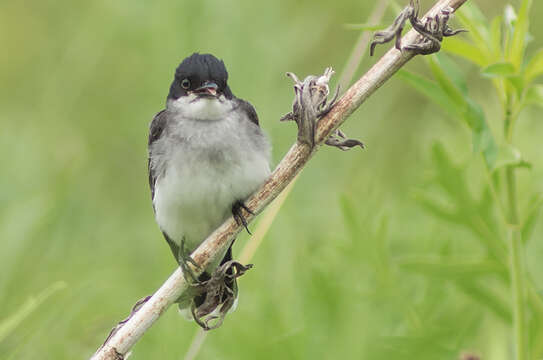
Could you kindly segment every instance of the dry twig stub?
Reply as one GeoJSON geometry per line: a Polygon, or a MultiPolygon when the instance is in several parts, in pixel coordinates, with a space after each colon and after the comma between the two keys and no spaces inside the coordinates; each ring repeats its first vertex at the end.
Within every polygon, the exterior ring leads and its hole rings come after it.
{"type": "Polygon", "coordinates": [[[411,51],[416,54],[427,55],[440,51],[441,43],[444,37],[452,36],[461,32],[465,32],[468,30],[460,29],[454,30],[449,27],[448,22],[451,15],[454,11],[453,7],[447,6],[441,9],[440,13],[432,17],[427,17],[422,20],[418,18],[420,7],[419,0],[410,0],[410,4],[402,10],[391,26],[384,30],[378,31],[374,34],[374,39],[370,46],[370,54],[372,57],[376,45],[389,42],[395,37],[395,48],[401,51],[411,51]],[[413,27],[419,34],[417,41],[401,47],[401,36],[404,26],[408,19],[413,27]]]}
{"type": "MultiPolygon", "coordinates": [[[[294,73],[288,72],[287,75],[293,79],[295,95],[293,102],[292,111],[282,117],[280,121],[294,120],[298,127],[298,141],[313,147],[315,146],[315,130],[318,124],[318,120],[328,114],[335,104],[339,94],[339,86],[337,87],[332,99],[328,101],[330,79],[334,73],[333,69],[330,67],[325,69],[323,75],[319,76],[309,75],[301,82],[294,73]]],[[[338,129],[324,142],[328,145],[336,147],[342,150],[347,150],[355,146],[365,147],[360,141],[346,138],[345,134],[338,129]]]]}

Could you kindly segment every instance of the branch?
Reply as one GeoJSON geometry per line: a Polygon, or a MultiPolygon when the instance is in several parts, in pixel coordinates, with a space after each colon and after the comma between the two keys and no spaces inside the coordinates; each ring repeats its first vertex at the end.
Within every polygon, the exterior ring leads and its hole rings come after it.
{"type": "MultiPolygon", "coordinates": [[[[315,146],[300,142],[295,143],[278,165],[272,174],[256,193],[246,201],[246,205],[256,214],[260,213],[288,185],[325,141],[364,101],[378,89],[399,69],[416,55],[412,52],[401,52],[392,48],[361,78],[352,86],[344,94],[326,116],[319,120],[315,133],[315,146]]],[[[122,359],[152,325],[186,290],[189,286],[185,280],[181,269],[177,268],[169,278],[154,294],[151,298],[147,301],[119,328],[93,356],[91,360],[116,359],[122,359]]],[[[231,217],[211,234],[191,255],[200,268],[193,268],[194,273],[198,274],[219,256],[233,241],[243,228],[231,217]]],[[[444,7],[449,6],[455,10],[468,0],[439,0],[428,12],[424,17],[435,17],[444,7]]],[[[416,42],[418,33],[412,29],[402,39],[402,44],[411,44],[416,42]]],[[[253,221],[255,215],[247,214],[246,218],[247,222],[253,221]]]]}

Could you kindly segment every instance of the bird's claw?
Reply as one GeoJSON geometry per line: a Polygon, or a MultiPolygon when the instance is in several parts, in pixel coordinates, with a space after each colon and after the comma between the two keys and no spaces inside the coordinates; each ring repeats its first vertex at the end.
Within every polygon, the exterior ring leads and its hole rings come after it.
{"type": "Polygon", "coordinates": [[[231,209],[233,216],[236,221],[237,225],[243,225],[248,233],[252,235],[248,228],[248,224],[243,214],[243,210],[244,210],[251,215],[255,215],[253,211],[247,207],[243,201],[238,200],[232,205],[232,209],[231,209]]]}
{"type": "Polygon", "coordinates": [[[198,283],[199,281],[197,277],[189,264],[192,264],[195,268],[199,269],[199,266],[194,260],[191,256],[190,252],[185,246],[185,238],[182,238],[180,246],[178,250],[177,259],[178,263],[182,270],[185,280],[190,283],[198,283]]]}
{"type": "Polygon", "coordinates": [[[465,32],[468,30],[460,29],[454,30],[449,27],[448,22],[454,9],[448,6],[444,7],[440,12],[433,17],[427,17],[423,20],[418,18],[420,6],[419,0],[410,0],[410,4],[402,10],[391,26],[384,30],[375,33],[370,46],[370,54],[372,57],[376,45],[389,42],[396,37],[395,48],[401,51],[411,51],[417,54],[426,55],[434,53],[440,50],[443,37],[453,36],[461,32],[465,32]],[[405,23],[409,20],[413,27],[419,34],[415,43],[403,46],[401,44],[401,36],[405,23]]]}
{"type": "Polygon", "coordinates": [[[238,293],[236,279],[254,266],[251,264],[244,265],[234,260],[230,260],[217,268],[209,280],[203,281],[197,285],[195,289],[198,294],[206,294],[203,303],[196,307],[193,301],[191,308],[192,315],[198,325],[199,325],[205,330],[217,329],[222,323],[226,315],[233,305],[238,293]],[[213,314],[217,308],[219,314],[213,314]]]}

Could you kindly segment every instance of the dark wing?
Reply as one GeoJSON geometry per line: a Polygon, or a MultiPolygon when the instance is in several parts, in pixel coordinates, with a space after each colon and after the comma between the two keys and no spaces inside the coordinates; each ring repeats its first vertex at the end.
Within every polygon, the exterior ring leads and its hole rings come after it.
{"type": "Polygon", "coordinates": [[[152,199],[154,199],[154,192],[156,179],[157,175],[151,166],[150,148],[153,143],[160,137],[166,125],[165,109],[155,115],[150,125],[148,141],[148,149],[149,153],[148,158],[148,164],[149,182],[151,190],[152,199]]]}
{"type": "Polygon", "coordinates": [[[259,125],[259,121],[258,116],[255,109],[254,108],[250,103],[242,99],[237,98],[238,105],[240,110],[245,112],[248,116],[249,120],[258,126],[259,125]]]}

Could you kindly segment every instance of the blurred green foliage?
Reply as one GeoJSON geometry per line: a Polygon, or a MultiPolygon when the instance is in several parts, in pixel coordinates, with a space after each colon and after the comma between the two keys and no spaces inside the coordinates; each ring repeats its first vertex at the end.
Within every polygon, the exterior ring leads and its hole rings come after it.
{"type": "MultiPolygon", "coordinates": [[[[481,281],[480,267],[485,270],[482,275],[503,275],[504,290],[511,293],[511,311],[506,315],[505,306],[494,306],[495,314],[501,314],[512,327],[514,359],[520,360],[540,358],[543,348],[543,333],[540,328],[543,317],[543,300],[526,269],[525,256],[525,247],[542,203],[542,194],[535,191],[523,219],[519,213],[519,199],[517,195],[517,169],[533,167],[513,144],[515,128],[522,110],[529,105],[543,105],[543,99],[530,94],[538,94],[541,86],[533,81],[543,74],[543,48],[528,58],[525,52],[529,37],[529,16],[532,0],[522,0],[518,14],[510,4],[506,6],[503,17],[498,15],[490,22],[474,2],[466,4],[458,14],[460,21],[470,32],[470,42],[459,38],[447,44],[444,50],[466,59],[481,68],[481,76],[491,80],[501,105],[501,116],[503,132],[497,136],[492,133],[481,107],[469,95],[465,77],[446,55],[440,54],[426,58],[436,82],[403,71],[403,78],[433,101],[445,108],[452,118],[463,119],[472,132],[474,156],[481,152],[484,162],[483,170],[487,171],[487,183],[479,186],[482,200],[472,199],[467,188],[467,177],[448,160],[444,150],[438,147],[434,151],[439,175],[433,178],[447,194],[454,207],[454,212],[426,195],[421,197],[423,205],[435,215],[453,223],[466,226],[472,230],[486,250],[486,258],[463,266],[463,272],[472,275],[470,281],[481,281]],[[479,57],[465,56],[474,45],[479,51],[479,57]]],[[[455,262],[453,257],[446,255],[425,269],[438,273],[455,262]]],[[[493,297],[480,292],[472,295],[475,300],[484,298],[490,306],[493,297]]],[[[420,268],[425,262],[414,263],[420,268]]],[[[462,280],[461,287],[470,283],[462,280]]]]}
{"type": "MultiPolygon", "coordinates": [[[[464,352],[474,352],[486,359],[512,359],[515,351],[514,320],[507,228],[506,186],[503,171],[515,166],[526,297],[527,347],[533,360],[543,356],[542,283],[543,228],[538,210],[543,200],[543,160],[541,108],[542,101],[543,27],[536,21],[543,12],[543,3],[535,1],[528,10],[519,3],[485,0],[463,10],[452,23],[469,28],[470,33],[446,39],[440,55],[416,59],[368,100],[345,124],[345,132],[366,142],[368,150],[344,153],[324,147],[306,168],[255,257],[255,268],[241,280],[240,306],[217,331],[211,332],[199,355],[199,359],[362,359],[456,359],[464,352]],[[513,109],[515,134],[509,142],[503,109],[513,109]]],[[[157,288],[176,266],[153,219],[146,173],[146,139],[149,120],[162,108],[175,67],[182,58],[195,51],[210,52],[225,60],[234,94],[253,102],[274,145],[274,159],[276,163],[295,139],[295,126],[277,121],[291,106],[292,90],[285,71],[303,74],[320,73],[328,64],[340,71],[359,34],[342,24],[365,23],[374,1],[287,1],[263,2],[239,1],[73,2],[0,2],[0,145],[2,150],[0,185],[0,359],[66,359],[90,357],[115,323],[125,317],[135,301],[157,288]]],[[[170,309],[136,346],[132,359],[178,359],[184,356],[196,328],[170,309]]],[[[359,75],[376,60],[366,58],[358,70],[359,75]]],[[[245,243],[245,234],[236,241],[235,250],[245,243]]],[[[393,20],[395,12],[388,12],[385,22],[393,20]]],[[[425,9],[433,2],[421,1],[425,9]]]]}

